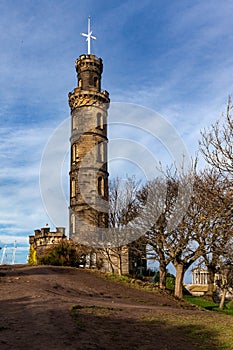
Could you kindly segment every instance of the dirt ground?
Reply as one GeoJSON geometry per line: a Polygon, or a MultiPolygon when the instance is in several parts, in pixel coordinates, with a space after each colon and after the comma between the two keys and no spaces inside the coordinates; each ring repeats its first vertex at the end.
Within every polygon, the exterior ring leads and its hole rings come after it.
{"type": "Polygon", "coordinates": [[[98,350],[129,350],[133,349],[154,350],[192,350],[201,349],[201,340],[190,338],[184,328],[169,325],[165,321],[149,322],[152,316],[159,320],[159,315],[172,313],[178,317],[185,317],[190,313],[196,312],[197,317],[201,317],[202,311],[185,309],[169,296],[156,294],[132,288],[124,284],[106,279],[93,272],[86,270],[71,268],[42,266],[32,267],[24,265],[16,265],[12,266],[0,266],[0,350],[15,350],[19,349],[26,350],[61,350],[65,349],[98,350]]]}

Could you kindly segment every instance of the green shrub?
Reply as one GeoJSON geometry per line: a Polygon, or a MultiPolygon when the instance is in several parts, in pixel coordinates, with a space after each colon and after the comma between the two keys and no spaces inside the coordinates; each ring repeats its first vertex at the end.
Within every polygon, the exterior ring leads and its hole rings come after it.
{"type": "MultiPolygon", "coordinates": [[[[175,276],[172,274],[168,272],[166,274],[166,289],[173,291],[175,290],[175,276]]],[[[154,284],[159,283],[160,278],[159,273],[159,271],[156,271],[152,279],[152,283],[154,284]]]]}
{"type": "Polygon", "coordinates": [[[54,246],[49,250],[48,250],[46,254],[38,259],[38,264],[45,265],[65,266],[78,267],[81,265],[85,265],[85,255],[82,250],[73,244],[68,242],[63,242],[58,245],[54,246]]]}
{"type": "Polygon", "coordinates": [[[168,289],[172,291],[176,290],[175,289],[175,276],[171,274],[168,273],[166,277],[166,289],[168,289]]]}
{"type": "Polygon", "coordinates": [[[229,301],[231,302],[226,303],[225,307],[229,310],[233,310],[233,301],[229,301]]]}

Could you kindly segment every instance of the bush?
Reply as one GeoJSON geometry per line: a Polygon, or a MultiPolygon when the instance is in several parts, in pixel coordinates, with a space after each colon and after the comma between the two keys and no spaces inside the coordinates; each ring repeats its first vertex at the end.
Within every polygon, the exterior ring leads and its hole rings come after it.
{"type": "Polygon", "coordinates": [[[233,301],[229,301],[231,302],[226,303],[225,307],[229,310],[233,310],[233,301]]]}
{"type": "MultiPolygon", "coordinates": [[[[175,289],[175,276],[172,274],[168,272],[166,274],[166,289],[171,290],[169,291],[174,291],[175,289]]],[[[154,284],[159,283],[160,278],[159,273],[159,271],[156,271],[153,277],[152,282],[154,284]]]]}
{"type": "Polygon", "coordinates": [[[175,276],[169,273],[168,273],[166,277],[166,289],[171,290],[169,291],[174,291],[175,289],[175,276]]]}
{"type": "Polygon", "coordinates": [[[54,246],[43,256],[39,259],[38,260],[38,264],[45,265],[65,266],[78,267],[81,265],[85,265],[85,255],[83,251],[74,244],[67,242],[63,242],[58,245],[54,246]]]}

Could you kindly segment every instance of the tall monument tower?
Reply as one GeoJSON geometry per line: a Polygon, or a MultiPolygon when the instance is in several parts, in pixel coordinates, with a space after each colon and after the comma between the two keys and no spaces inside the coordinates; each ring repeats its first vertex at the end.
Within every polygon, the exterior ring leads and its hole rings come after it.
{"type": "Polygon", "coordinates": [[[103,69],[102,59],[97,57],[90,52],[90,41],[95,38],[90,30],[90,19],[88,19],[88,34],[81,34],[87,37],[88,47],[88,54],[81,55],[76,61],[76,67],[78,82],[73,92],[69,92],[69,103],[71,110],[71,136],[70,140],[71,144],[70,177],[70,238],[81,244],[92,246],[98,246],[98,241],[103,239],[102,234],[102,229],[108,226],[108,179],[107,156],[107,112],[110,101],[108,91],[101,91],[101,76],[103,69]]]}

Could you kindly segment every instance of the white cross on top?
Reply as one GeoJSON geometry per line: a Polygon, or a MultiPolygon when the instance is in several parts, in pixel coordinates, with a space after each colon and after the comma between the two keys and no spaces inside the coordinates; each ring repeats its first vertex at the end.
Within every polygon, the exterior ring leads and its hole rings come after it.
{"type": "Polygon", "coordinates": [[[96,39],[96,37],[92,35],[92,32],[90,28],[90,15],[88,18],[88,32],[87,34],[83,33],[80,34],[85,37],[86,37],[86,40],[88,44],[88,54],[92,53],[91,52],[91,39],[97,40],[96,39]]]}

